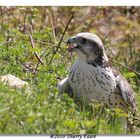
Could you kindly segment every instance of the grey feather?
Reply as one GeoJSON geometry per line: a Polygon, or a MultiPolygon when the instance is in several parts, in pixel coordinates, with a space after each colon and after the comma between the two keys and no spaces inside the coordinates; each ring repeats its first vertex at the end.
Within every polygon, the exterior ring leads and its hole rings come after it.
{"type": "Polygon", "coordinates": [[[134,94],[134,92],[130,85],[126,79],[120,75],[119,81],[118,84],[119,87],[123,98],[126,104],[128,104],[130,107],[132,112],[135,112],[136,110],[136,104],[134,94]]]}
{"type": "Polygon", "coordinates": [[[59,92],[58,96],[60,96],[64,93],[66,93],[70,96],[71,96],[73,92],[72,93],[72,88],[71,88],[68,80],[70,79],[67,77],[65,78],[58,83],[58,94],[59,92]]]}

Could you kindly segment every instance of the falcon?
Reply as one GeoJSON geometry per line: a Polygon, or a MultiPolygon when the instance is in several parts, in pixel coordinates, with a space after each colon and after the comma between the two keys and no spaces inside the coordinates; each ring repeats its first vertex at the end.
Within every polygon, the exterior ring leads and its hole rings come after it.
{"type": "Polygon", "coordinates": [[[112,67],[111,66],[108,58],[105,51],[104,46],[100,38],[96,35],[92,33],[87,32],[83,32],[76,35],[68,39],[67,43],[69,47],[68,46],[68,51],[72,52],[73,51],[77,53],[78,57],[76,61],[72,66],[69,73],[68,77],[67,77],[58,83],[59,94],[66,93],[74,98],[74,100],[79,101],[83,103],[89,103],[95,100],[100,103],[102,103],[108,107],[111,108],[119,108],[127,112],[130,110],[134,114],[136,110],[136,104],[135,100],[134,93],[130,85],[125,78],[112,67]]]}

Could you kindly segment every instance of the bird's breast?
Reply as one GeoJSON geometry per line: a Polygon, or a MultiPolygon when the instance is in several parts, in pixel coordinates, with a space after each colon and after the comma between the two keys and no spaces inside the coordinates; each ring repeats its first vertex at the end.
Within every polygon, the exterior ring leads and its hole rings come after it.
{"type": "Polygon", "coordinates": [[[99,66],[95,67],[86,63],[82,62],[76,62],[71,68],[69,76],[69,81],[70,85],[72,88],[75,95],[76,96],[79,98],[83,98],[83,95],[85,99],[89,101],[90,100],[95,99],[99,101],[101,98],[99,97],[106,98],[107,98],[107,95],[112,93],[115,89],[116,87],[116,83],[115,78],[112,72],[109,68],[103,68],[99,66]]]}

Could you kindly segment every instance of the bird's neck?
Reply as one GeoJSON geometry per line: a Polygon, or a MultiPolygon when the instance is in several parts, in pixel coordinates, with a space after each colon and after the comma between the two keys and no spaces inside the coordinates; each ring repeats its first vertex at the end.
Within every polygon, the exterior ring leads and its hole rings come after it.
{"type": "Polygon", "coordinates": [[[86,61],[88,64],[95,66],[108,67],[110,66],[109,60],[104,51],[102,54],[103,55],[96,56],[92,56],[94,57],[89,56],[86,61]]]}
{"type": "Polygon", "coordinates": [[[107,67],[110,66],[109,60],[104,50],[97,55],[96,55],[92,53],[89,55],[85,54],[82,52],[77,50],[78,57],[78,61],[84,63],[84,62],[89,64],[95,66],[107,67]]]}

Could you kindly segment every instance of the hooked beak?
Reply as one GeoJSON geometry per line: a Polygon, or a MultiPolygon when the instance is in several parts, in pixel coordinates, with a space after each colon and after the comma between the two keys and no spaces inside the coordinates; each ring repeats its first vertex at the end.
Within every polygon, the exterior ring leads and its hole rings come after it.
{"type": "Polygon", "coordinates": [[[78,47],[77,43],[76,42],[76,37],[70,37],[72,38],[68,39],[67,43],[68,47],[68,51],[71,52],[74,48],[78,47]]]}

